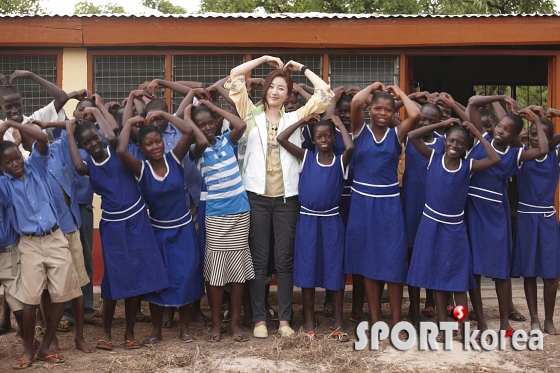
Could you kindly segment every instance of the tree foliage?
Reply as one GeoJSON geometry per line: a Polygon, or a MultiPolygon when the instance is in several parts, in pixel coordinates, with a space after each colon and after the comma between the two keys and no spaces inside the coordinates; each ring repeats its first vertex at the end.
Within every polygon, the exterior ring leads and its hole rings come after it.
{"type": "Polygon", "coordinates": [[[0,0],[0,14],[36,14],[44,12],[40,5],[40,0],[0,0]]]}
{"type": "MultiPolygon", "coordinates": [[[[187,13],[186,9],[180,6],[175,5],[167,0],[142,0],[141,2],[143,6],[153,9],[157,10],[162,13],[167,14],[178,14],[187,13]]],[[[232,0],[230,1],[236,1],[232,0]]]]}
{"type": "Polygon", "coordinates": [[[124,7],[116,4],[112,3],[97,5],[86,0],[85,1],[81,1],[75,4],[74,9],[74,14],[112,14],[125,13],[124,7]]]}
{"type": "Polygon", "coordinates": [[[328,1],[320,0],[309,0],[305,1],[291,0],[201,0],[200,12],[218,12],[222,13],[241,12],[253,12],[260,9],[268,13],[278,13],[289,12],[293,13],[312,12],[339,13],[368,14],[374,13],[385,14],[418,14],[441,15],[466,14],[506,14],[529,13],[554,13],[554,0],[548,0],[332,0],[328,1]]]}

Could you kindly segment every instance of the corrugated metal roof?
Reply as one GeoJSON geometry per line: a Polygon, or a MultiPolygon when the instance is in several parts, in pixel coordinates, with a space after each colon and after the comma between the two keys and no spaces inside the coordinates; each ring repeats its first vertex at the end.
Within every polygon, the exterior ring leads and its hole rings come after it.
{"type": "Polygon", "coordinates": [[[115,18],[214,18],[232,18],[237,19],[241,18],[250,19],[366,19],[389,18],[474,18],[521,17],[559,17],[559,14],[541,14],[537,13],[531,14],[476,14],[454,15],[436,15],[414,14],[391,15],[372,13],[374,14],[355,14],[323,13],[314,12],[310,13],[278,13],[274,14],[258,13],[213,13],[191,14],[163,14],[159,15],[122,13],[124,14],[69,15],[47,14],[25,15],[27,14],[1,14],[0,18],[27,18],[40,17],[44,18],[53,17],[90,18],[94,17],[115,18]]]}

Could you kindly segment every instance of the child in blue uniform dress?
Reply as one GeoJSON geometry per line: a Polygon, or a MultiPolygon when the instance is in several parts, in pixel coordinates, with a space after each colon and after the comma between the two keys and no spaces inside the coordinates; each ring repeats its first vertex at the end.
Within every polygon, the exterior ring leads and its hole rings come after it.
{"type": "Polygon", "coordinates": [[[114,150],[117,144],[117,139],[113,131],[117,126],[112,117],[97,121],[108,144],[108,148],[103,148],[101,136],[92,122],[84,122],[77,126],[71,121],[67,122],[67,138],[73,165],[79,175],[89,175],[92,189],[102,197],[102,216],[100,224],[100,233],[103,252],[104,272],[101,288],[101,296],[103,300],[103,335],[96,348],[112,350],[111,327],[117,299],[125,299],[125,319],[126,323],[124,347],[128,349],[140,348],[141,344],[134,338],[134,324],[141,295],[165,289],[170,285],[164,263],[151,227],[145,204],[142,198],[136,181],[131,173],[127,171],[114,150]],[[91,157],[84,163],[76,144],[76,139],[91,157]]]}
{"type": "MultiPolygon", "coordinates": [[[[455,125],[448,131],[445,141],[445,154],[441,154],[427,145],[422,140],[422,136],[437,128],[446,126],[443,122],[416,130],[409,133],[410,142],[428,162],[425,183],[425,204],[415,240],[407,280],[408,285],[433,289],[436,301],[438,321],[443,323],[447,318],[447,313],[438,311],[446,309],[447,292],[454,292],[456,304],[467,307],[467,293],[472,275],[472,261],[468,241],[466,225],[463,221],[464,209],[466,203],[471,173],[484,170],[499,163],[500,159],[496,152],[471,123],[464,122],[463,126],[455,125]],[[466,152],[470,143],[470,131],[480,142],[489,157],[483,159],[466,161],[462,159],[466,152]]],[[[437,337],[443,341],[443,333],[437,337]]]]}
{"type": "MultiPolygon", "coordinates": [[[[511,328],[508,321],[509,309],[509,287],[511,256],[508,234],[507,222],[510,218],[503,206],[503,201],[507,199],[507,181],[516,171],[523,161],[532,160],[548,153],[548,145],[538,119],[534,113],[527,109],[519,110],[520,115],[527,116],[537,123],[537,129],[542,140],[539,148],[525,150],[521,148],[511,149],[510,144],[519,134],[523,126],[523,122],[520,116],[511,113],[504,116],[496,126],[493,133],[494,137],[491,143],[498,153],[501,159],[499,164],[482,172],[477,173],[472,176],[470,185],[466,211],[469,240],[473,257],[473,272],[477,280],[478,287],[471,289],[470,293],[474,311],[476,316],[478,329],[482,331],[487,329],[482,310],[482,303],[480,291],[480,275],[494,278],[500,313],[500,330],[507,330],[511,328]]],[[[477,143],[468,155],[469,159],[479,159],[483,157],[486,151],[477,143]]]]}
{"type": "Polygon", "coordinates": [[[151,223],[157,242],[167,270],[170,286],[159,292],[154,292],[144,295],[143,299],[149,302],[151,319],[153,329],[149,337],[145,338],[142,343],[145,346],[153,346],[162,339],[162,323],[164,307],[179,307],[180,337],[185,343],[194,341],[194,336],[188,333],[188,317],[189,303],[200,299],[205,294],[202,275],[202,263],[195,230],[184,192],[184,171],[181,161],[185,156],[192,142],[193,130],[182,120],[164,111],[157,110],[149,112],[145,121],[150,123],[158,117],[171,122],[181,131],[182,135],[173,149],[165,154],[161,131],[156,125],[150,125],[140,127],[137,137],[138,143],[147,160],[142,162],[127,151],[132,125],[144,125],[144,118],[136,117],[127,121],[121,133],[117,150],[119,157],[125,166],[137,179],[144,198],[148,206],[151,223]]]}
{"type": "MultiPolygon", "coordinates": [[[[414,146],[408,143],[405,149],[405,169],[402,179],[402,189],[401,196],[403,204],[407,242],[409,250],[409,263],[418,227],[422,214],[426,197],[426,189],[425,189],[428,160],[419,153],[414,146]]],[[[421,109],[421,117],[418,128],[439,123],[441,118],[442,112],[438,105],[428,103],[423,105],[421,109]]],[[[408,290],[410,302],[409,313],[413,325],[417,326],[420,321],[420,288],[412,286],[408,286],[408,290]]],[[[444,141],[437,141],[435,135],[438,132],[429,132],[422,139],[427,146],[440,154],[445,153],[444,141]]],[[[433,316],[435,306],[431,289],[426,289],[426,307],[421,311],[428,316],[433,316]]],[[[438,133],[437,137],[441,137],[438,133]]]]}
{"type": "Polygon", "coordinates": [[[287,140],[299,127],[299,123],[293,124],[278,136],[278,142],[291,154],[303,161],[299,185],[299,199],[301,206],[300,214],[297,225],[294,253],[294,285],[302,287],[305,329],[310,337],[314,337],[314,319],[313,321],[315,287],[321,287],[333,291],[333,309],[335,336],[342,343],[349,340],[344,328],[342,320],[343,292],[345,284],[345,277],[343,269],[344,247],[344,227],[339,212],[339,203],[347,173],[347,168],[354,150],[352,141],[344,126],[338,117],[334,116],[316,123],[313,128],[313,136],[317,149],[316,153],[298,147],[287,140]],[[331,151],[336,138],[335,125],[343,136],[346,149],[341,156],[335,156],[331,151]]]}
{"type": "Polygon", "coordinates": [[[346,243],[344,260],[346,273],[364,275],[366,295],[373,323],[381,320],[381,294],[384,282],[388,281],[388,288],[393,325],[401,320],[401,311],[403,284],[406,278],[407,249],[397,170],[402,144],[408,132],[415,128],[420,118],[420,111],[398,87],[391,86],[385,91],[382,83],[376,82],[355,95],[351,107],[351,119],[355,149],[354,160],[355,166],[350,211],[346,235],[346,243]],[[392,128],[388,127],[393,118],[395,97],[403,100],[408,116],[399,126],[392,128]],[[374,92],[370,107],[371,125],[364,124],[363,107],[370,94],[374,92]]]}
{"type": "MultiPolygon", "coordinates": [[[[518,212],[516,222],[516,235],[511,273],[512,277],[524,277],[524,286],[527,303],[531,318],[531,330],[540,330],[541,327],[537,311],[537,277],[543,278],[544,288],[543,294],[545,311],[544,331],[550,334],[557,334],[553,321],[553,316],[557,290],[557,279],[560,275],[559,268],[560,258],[559,243],[559,227],[554,206],[555,192],[560,174],[560,155],[559,149],[555,148],[544,156],[536,160],[524,162],[517,174],[519,197],[518,212]]],[[[549,146],[554,133],[554,125],[546,119],[540,119],[549,146]]],[[[529,133],[530,147],[539,148],[539,140],[536,125],[531,125],[529,133]]]]}

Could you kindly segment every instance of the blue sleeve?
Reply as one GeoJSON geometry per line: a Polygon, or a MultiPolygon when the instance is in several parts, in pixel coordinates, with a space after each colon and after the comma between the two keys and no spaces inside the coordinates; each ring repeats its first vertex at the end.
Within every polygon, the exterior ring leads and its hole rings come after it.
{"type": "Polygon", "coordinates": [[[35,142],[32,147],[32,151],[30,156],[26,162],[27,166],[39,171],[42,178],[47,181],[48,160],[49,154],[49,147],[47,146],[46,150],[44,155],[40,154],[40,153],[36,148],[35,142]]]}
{"type": "Polygon", "coordinates": [[[228,132],[222,135],[223,138],[226,138],[227,141],[230,146],[232,146],[233,149],[235,149],[239,146],[238,145],[236,142],[235,144],[231,141],[230,137],[230,133],[232,132],[228,132]]]}
{"type": "Polygon", "coordinates": [[[0,205],[5,207],[9,207],[11,199],[9,196],[9,192],[8,190],[6,177],[2,174],[0,177],[0,205]]]}

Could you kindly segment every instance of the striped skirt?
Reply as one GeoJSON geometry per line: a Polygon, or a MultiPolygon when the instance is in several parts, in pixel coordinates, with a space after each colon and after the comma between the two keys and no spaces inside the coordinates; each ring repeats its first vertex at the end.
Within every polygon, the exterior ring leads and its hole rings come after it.
{"type": "Polygon", "coordinates": [[[255,277],[251,254],[248,243],[248,238],[250,222],[250,212],[245,212],[240,214],[216,216],[205,216],[206,234],[206,247],[204,261],[204,278],[213,286],[223,286],[229,282],[242,283],[255,277]]]}

